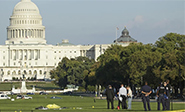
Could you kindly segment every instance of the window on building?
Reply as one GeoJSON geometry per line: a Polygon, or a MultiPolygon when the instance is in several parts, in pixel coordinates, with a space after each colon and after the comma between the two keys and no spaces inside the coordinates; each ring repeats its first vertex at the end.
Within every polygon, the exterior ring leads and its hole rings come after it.
{"type": "Polygon", "coordinates": [[[29,75],[33,74],[32,73],[31,69],[30,71],[29,69],[29,75]]]}
{"type": "Polygon", "coordinates": [[[38,71],[41,73],[39,74],[42,74],[42,70],[38,71]]]}
{"type": "Polygon", "coordinates": [[[27,73],[25,69],[23,73],[24,74],[26,75],[27,73]]]}
{"type": "Polygon", "coordinates": [[[10,75],[10,71],[9,72],[8,70],[7,75],[10,75]]]}
{"type": "Polygon", "coordinates": [[[13,70],[12,75],[16,75],[16,71],[14,71],[13,70]]]}
{"type": "Polygon", "coordinates": [[[34,75],[37,75],[37,71],[35,69],[34,71],[34,75]]]}
{"type": "Polygon", "coordinates": [[[19,75],[21,75],[21,71],[19,69],[18,74],[19,75]]]}

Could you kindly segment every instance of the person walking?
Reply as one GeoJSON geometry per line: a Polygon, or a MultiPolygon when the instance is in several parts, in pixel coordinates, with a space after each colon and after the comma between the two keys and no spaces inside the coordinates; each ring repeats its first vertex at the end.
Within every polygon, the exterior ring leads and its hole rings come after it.
{"type": "Polygon", "coordinates": [[[120,107],[120,103],[122,105],[122,109],[127,109],[126,99],[127,93],[127,91],[123,84],[121,84],[121,88],[119,90],[119,94],[118,92],[119,97],[118,104],[118,110],[120,107]]]}
{"type": "Polygon", "coordinates": [[[128,92],[127,94],[128,102],[128,109],[131,109],[132,96],[132,89],[131,91],[130,86],[126,86],[128,87],[126,88],[128,92]]]}
{"type": "Polygon", "coordinates": [[[152,92],[150,85],[149,87],[147,82],[146,81],[144,86],[142,86],[141,90],[142,96],[142,100],[144,107],[145,111],[147,111],[146,105],[146,101],[147,103],[149,112],[151,110],[150,105],[150,97],[149,96],[152,92]]]}
{"type": "Polygon", "coordinates": [[[167,98],[165,101],[166,110],[170,110],[170,95],[171,85],[169,84],[170,82],[167,78],[166,83],[167,84],[165,88],[166,92],[167,98]]]}
{"type": "Polygon", "coordinates": [[[163,82],[165,83],[160,85],[158,90],[156,94],[158,98],[157,101],[158,105],[157,108],[158,106],[157,110],[160,110],[160,103],[162,103],[163,110],[165,110],[165,98],[164,100],[165,93],[166,95],[164,84],[167,82],[163,82]]]}
{"type": "Polygon", "coordinates": [[[113,90],[111,85],[110,84],[106,90],[105,94],[107,98],[107,109],[109,109],[109,103],[111,103],[111,108],[114,109],[113,98],[114,100],[114,90],[113,90]]]}

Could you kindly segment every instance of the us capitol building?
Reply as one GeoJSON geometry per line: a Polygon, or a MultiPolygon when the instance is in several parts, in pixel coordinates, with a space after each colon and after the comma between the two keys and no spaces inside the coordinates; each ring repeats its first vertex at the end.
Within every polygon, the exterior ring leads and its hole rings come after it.
{"type": "MultiPolygon", "coordinates": [[[[24,79],[22,78],[31,79],[33,78],[38,79],[50,79],[50,70],[54,69],[62,59],[64,56],[70,59],[75,57],[84,56],[96,60],[111,44],[107,44],[97,45],[76,45],[72,44],[67,40],[63,40],[62,42],[55,45],[50,45],[46,43],[45,36],[45,26],[42,25],[42,18],[40,14],[37,6],[30,0],[21,0],[14,8],[12,15],[10,18],[10,24],[7,28],[7,40],[5,41],[5,45],[0,45],[0,81],[16,79],[24,79]]],[[[120,44],[123,46],[128,46],[132,42],[138,42],[129,36],[129,33],[125,26],[125,28],[122,32],[122,35],[117,39],[112,44],[120,44]]]]}

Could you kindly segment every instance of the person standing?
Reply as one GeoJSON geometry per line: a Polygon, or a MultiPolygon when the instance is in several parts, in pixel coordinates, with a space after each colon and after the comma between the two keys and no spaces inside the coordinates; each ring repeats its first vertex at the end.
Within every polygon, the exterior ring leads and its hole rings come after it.
{"type": "Polygon", "coordinates": [[[128,85],[127,88],[126,88],[128,92],[127,94],[128,102],[128,109],[131,109],[132,96],[132,91],[128,85]]]}
{"type": "Polygon", "coordinates": [[[118,107],[119,109],[120,107],[120,103],[122,105],[122,109],[127,109],[126,99],[127,93],[127,91],[123,84],[121,84],[121,89],[120,87],[119,91],[118,95],[119,93],[118,107]]]}
{"type": "Polygon", "coordinates": [[[142,96],[142,100],[144,107],[145,111],[147,111],[146,105],[146,101],[147,103],[149,112],[151,110],[150,105],[150,97],[149,96],[152,92],[150,85],[149,87],[147,82],[146,81],[144,86],[142,86],[141,90],[142,96]]]}
{"type": "MultiPolygon", "coordinates": [[[[166,93],[165,90],[165,88],[163,84],[162,83],[159,87],[159,88],[156,94],[158,98],[157,100],[158,106],[158,110],[160,110],[160,103],[162,103],[163,110],[165,110],[165,101],[164,97],[166,93]]],[[[165,81],[164,84],[166,83],[165,81]]]]}
{"type": "Polygon", "coordinates": [[[111,85],[110,84],[106,90],[105,94],[107,98],[107,109],[109,109],[109,103],[111,103],[111,108],[114,109],[113,98],[114,100],[114,90],[113,90],[111,85]]]}
{"type": "Polygon", "coordinates": [[[170,110],[170,93],[171,85],[168,83],[170,82],[167,78],[166,82],[167,86],[166,84],[166,89],[165,87],[167,97],[168,97],[165,101],[166,110],[170,110]]]}

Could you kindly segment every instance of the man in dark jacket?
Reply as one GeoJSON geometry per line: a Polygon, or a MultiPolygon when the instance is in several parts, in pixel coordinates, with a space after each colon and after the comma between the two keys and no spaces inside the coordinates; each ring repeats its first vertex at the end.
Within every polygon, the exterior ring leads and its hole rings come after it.
{"type": "Polygon", "coordinates": [[[165,101],[166,110],[170,110],[170,95],[171,85],[168,83],[170,82],[167,78],[166,83],[167,84],[165,88],[166,89],[166,93],[167,97],[168,97],[165,101]]]}
{"type": "Polygon", "coordinates": [[[146,104],[147,102],[148,107],[149,112],[151,110],[150,105],[150,97],[149,96],[152,92],[152,90],[150,86],[149,87],[147,82],[146,81],[144,86],[142,86],[141,91],[142,95],[142,99],[145,111],[147,111],[146,104]]]}
{"type": "Polygon", "coordinates": [[[109,110],[109,104],[111,101],[111,108],[114,109],[113,101],[114,97],[114,90],[113,90],[111,85],[110,84],[106,90],[105,94],[107,98],[107,107],[109,110]]]}

